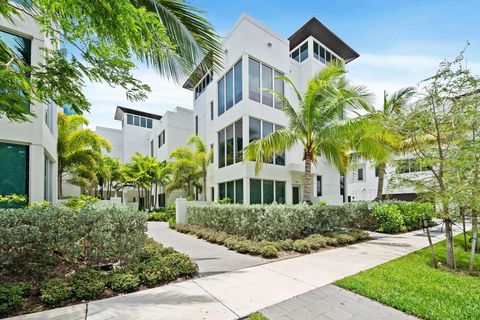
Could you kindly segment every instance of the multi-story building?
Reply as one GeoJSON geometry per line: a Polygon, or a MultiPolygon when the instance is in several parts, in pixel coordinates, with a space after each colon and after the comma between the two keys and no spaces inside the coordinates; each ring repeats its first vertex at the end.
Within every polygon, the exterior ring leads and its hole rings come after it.
{"type": "MultiPolygon", "coordinates": [[[[285,85],[278,75],[287,75],[300,90],[304,90],[308,80],[331,60],[338,59],[347,63],[358,57],[357,53],[314,17],[287,39],[281,36],[247,14],[243,14],[223,42],[224,57],[222,69],[205,72],[199,76],[198,71],[184,84],[184,88],[192,90],[194,98],[193,126],[196,133],[215,150],[215,159],[208,169],[207,188],[207,200],[216,200],[227,197],[238,203],[300,203],[303,198],[303,189],[304,163],[300,146],[295,146],[290,150],[276,154],[269,162],[264,164],[260,173],[256,176],[253,162],[243,162],[241,150],[250,142],[265,136],[272,132],[288,125],[288,120],[284,112],[280,110],[280,103],[271,93],[262,89],[267,88],[284,93],[290,101],[294,102],[296,98],[289,86],[285,85]]],[[[330,204],[343,203],[345,196],[345,188],[344,179],[336,168],[321,159],[312,169],[313,202],[325,201],[330,204]]]]}
{"type": "MultiPolygon", "coordinates": [[[[28,122],[12,122],[5,118],[0,118],[0,195],[18,194],[27,196],[29,203],[43,201],[56,201],[57,196],[57,107],[53,104],[44,104],[33,102],[24,107],[29,108],[35,116],[28,122]]],[[[8,45],[19,57],[24,59],[26,63],[33,65],[44,63],[45,58],[43,48],[52,48],[52,44],[46,36],[42,33],[41,29],[29,15],[22,15],[21,19],[14,16],[13,21],[0,17],[0,39],[8,45]]]]}

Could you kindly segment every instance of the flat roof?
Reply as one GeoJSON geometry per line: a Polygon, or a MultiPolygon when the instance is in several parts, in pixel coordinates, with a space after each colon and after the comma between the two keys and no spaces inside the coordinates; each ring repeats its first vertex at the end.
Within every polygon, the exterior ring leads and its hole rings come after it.
{"type": "Polygon", "coordinates": [[[159,115],[146,112],[133,109],[120,106],[117,106],[114,119],[117,120],[122,120],[124,116],[125,113],[141,116],[154,119],[159,120],[163,117],[159,115]]]}
{"type": "Polygon", "coordinates": [[[326,46],[340,57],[347,63],[359,57],[359,54],[349,46],[316,18],[313,17],[293,34],[288,39],[290,42],[290,50],[294,49],[310,36],[312,36],[326,46]]]}

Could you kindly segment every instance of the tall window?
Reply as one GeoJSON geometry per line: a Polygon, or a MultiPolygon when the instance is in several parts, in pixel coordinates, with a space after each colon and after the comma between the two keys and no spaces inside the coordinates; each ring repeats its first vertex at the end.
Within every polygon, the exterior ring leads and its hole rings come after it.
{"type": "Polygon", "coordinates": [[[357,180],[360,181],[364,181],[364,172],[363,168],[358,168],[357,171],[357,180]]]}
{"type": "Polygon", "coordinates": [[[219,166],[220,168],[226,166],[231,165],[242,161],[242,157],[241,152],[243,148],[243,140],[242,136],[243,132],[242,123],[242,119],[239,120],[218,132],[218,152],[219,166]]]}
{"type": "Polygon", "coordinates": [[[279,71],[274,69],[257,61],[252,58],[249,58],[249,97],[250,99],[271,107],[280,108],[281,104],[276,97],[274,105],[273,93],[263,89],[272,89],[283,94],[284,92],[284,83],[282,79],[276,78],[279,76],[284,74],[279,71]]]}
{"type": "Polygon", "coordinates": [[[153,157],[154,157],[154,140],[153,138],[150,142],[150,156],[153,157]]]}
{"type": "Polygon", "coordinates": [[[199,115],[195,116],[195,135],[198,135],[198,116],[199,115]]]}
{"type": "Polygon", "coordinates": [[[239,179],[237,180],[220,183],[219,184],[219,199],[229,198],[233,203],[243,203],[243,179],[239,179]]]}
{"type": "Polygon", "coordinates": [[[263,180],[257,179],[250,179],[250,204],[271,204],[274,200],[278,203],[285,203],[285,185],[286,185],[284,181],[263,180]]]}
{"type": "Polygon", "coordinates": [[[242,99],[242,60],[239,60],[233,67],[227,71],[226,75],[218,81],[218,116],[219,116],[232,107],[242,99]]]}
{"type": "MultiPolygon", "coordinates": [[[[266,136],[274,131],[279,130],[283,128],[283,126],[277,125],[261,120],[253,118],[249,118],[249,144],[253,141],[258,140],[262,137],[266,137],[266,136]]],[[[286,152],[282,151],[277,153],[270,159],[265,162],[278,165],[285,165],[285,153],[286,152]]]]}
{"type": "Polygon", "coordinates": [[[158,148],[162,147],[165,143],[165,130],[163,130],[158,137],[158,148]]]}
{"type": "Polygon", "coordinates": [[[0,166],[0,195],[9,195],[13,194],[22,195],[28,195],[29,193],[28,187],[29,175],[29,146],[16,144],[2,143],[0,141],[0,153],[1,157],[0,166]]]}
{"type": "Polygon", "coordinates": [[[210,103],[210,119],[213,120],[214,118],[214,104],[212,100],[210,103]]]}
{"type": "Polygon", "coordinates": [[[322,195],[322,176],[317,176],[317,197],[321,197],[322,195]]]}
{"type": "Polygon", "coordinates": [[[291,52],[290,57],[294,60],[300,62],[302,62],[308,58],[308,41],[305,41],[304,43],[299,46],[291,52]]]}
{"type": "Polygon", "coordinates": [[[52,162],[46,154],[44,154],[44,200],[47,201],[52,201],[53,199],[53,164],[52,162]]]}
{"type": "Polygon", "coordinates": [[[318,42],[314,41],[313,46],[314,58],[325,64],[329,62],[340,58],[338,57],[332,52],[320,44],[318,42]]]}
{"type": "Polygon", "coordinates": [[[345,201],[345,177],[342,173],[342,175],[340,175],[340,195],[342,196],[343,200],[344,203],[345,201]]]}

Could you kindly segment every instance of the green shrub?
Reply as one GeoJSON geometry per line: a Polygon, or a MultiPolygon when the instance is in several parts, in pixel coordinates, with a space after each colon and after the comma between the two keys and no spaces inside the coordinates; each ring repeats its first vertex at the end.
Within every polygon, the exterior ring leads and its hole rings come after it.
{"type": "Polygon", "coordinates": [[[309,243],[304,240],[295,240],[293,244],[293,250],[300,253],[310,253],[311,249],[310,248],[309,243]]]}
{"type": "Polygon", "coordinates": [[[156,221],[167,222],[172,220],[175,221],[175,212],[157,211],[159,212],[151,212],[148,217],[148,221],[156,221]]]}
{"type": "Polygon", "coordinates": [[[392,205],[382,204],[378,204],[373,206],[373,214],[379,223],[379,231],[387,233],[397,233],[402,232],[406,230],[403,217],[401,212],[397,205],[392,205]]]}
{"type": "Polygon", "coordinates": [[[329,236],[326,237],[326,242],[327,246],[334,247],[339,245],[337,238],[329,236]]]}
{"type": "Polygon", "coordinates": [[[269,259],[278,257],[279,252],[278,251],[276,247],[272,245],[266,245],[261,248],[260,252],[262,256],[263,257],[269,259]]]}
{"type": "Polygon", "coordinates": [[[279,242],[280,248],[287,251],[293,250],[293,246],[294,240],[290,239],[286,239],[279,242]]]}
{"type": "Polygon", "coordinates": [[[362,230],[358,229],[353,229],[349,231],[348,230],[348,234],[353,235],[351,236],[355,237],[356,241],[360,241],[369,239],[369,234],[366,232],[362,230]]]}
{"type": "Polygon", "coordinates": [[[180,277],[192,277],[198,273],[198,268],[197,264],[190,260],[190,259],[187,255],[180,253],[173,253],[162,258],[161,263],[164,263],[166,267],[172,270],[175,276],[175,278],[180,277]]]}
{"type": "Polygon", "coordinates": [[[70,280],[73,290],[75,297],[81,299],[91,299],[96,297],[101,294],[104,290],[106,286],[106,278],[104,274],[97,270],[91,269],[80,269],[73,274],[70,280]]]}
{"type": "Polygon", "coordinates": [[[138,275],[136,275],[129,273],[115,273],[110,276],[110,280],[109,281],[111,289],[117,292],[119,292],[123,293],[132,291],[135,288],[140,284],[140,279],[138,275]]]}
{"type": "Polygon", "coordinates": [[[68,280],[64,278],[54,278],[46,281],[42,284],[40,293],[40,297],[41,301],[49,305],[56,306],[69,299],[73,297],[73,290],[68,280]]]}
{"type": "Polygon", "coordinates": [[[169,269],[163,264],[158,261],[150,261],[136,266],[138,271],[140,275],[141,282],[147,285],[154,285],[165,282],[171,281],[175,279],[175,275],[174,275],[172,270],[169,269]]]}
{"type": "Polygon", "coordinates": [[[337,241],[337,244],[340,245],[344,245],[351,244],[357,241],[357,239],[353,235],[346,233],[338,233],[333,236],[337,241]]]}
{"type": "Polygon", "coordinates": [[[129,262],[144,245],[146,226],[146,214],[130,209],[124,206],[104,206],[100,207],[88,205],[80,209],[73,209],[63,206],[33,206],[28,208],[14,209],[0,209],[0,275],[23,275],[27,274],[41,280],[46,276],[49,270],[54,270],[58,267],[74,266],[79,260],[89,265],[115,261],[129,262]]]}
{"type": "Polygon", "coordinates": [[[430,224],[434,215],[434,207],[431,203],[409,202],[398,203],[398,206],[402,214],[404,221],[405,227],[409,230],[415,230],[423,228],[423,216],[427,219],[428,223],[430,224]]]}
{"type": "Polygon", "coordinates": [[[344,213],[345,227],[362,229],[363,230],[376,231],[379,227],[377,219],[373,216],[372,211],[373,202],[361,201],[355,202],[347,203],[343,205],[344,213]]]}
{"type": "Polygon", "coordinates": [[[68,197],[68,199],[64,206],[71,208],[79,209],[84,207],[87,205],[96,203],[99,199],[98,198],[86,195],[81,195],[78,197],[68,197]]]}
{"type": "Polygon", "coordinates": [[[147,285],[152,285],[172,281],[180,277],[192,277],[198,273],[198,267],[195,263],[191,261],[189,257],[180,253],[174,253],[161,257],[152,259],[152,260],[131,266],[129,270],[133,269],[140,274],[141,282],[147,285]]]}
{"type": "Polygon", "coordinates": [[[12,283],[0,284],[0,315],[6,314],[17,307],[20,306],[25,295],[26,295],[30,292],[32,288],[30,284],[22,282],[18,282],[16,283],[12,283]]]}
{"type": "Polygon", "coordinates": [[[304,239],[304,241],[306,241],[309,247],[313,250],[319,250],[319,249],[327,246],[327,241],[326,237],[323,236],[318,234],[313,234],[304,239]]]}

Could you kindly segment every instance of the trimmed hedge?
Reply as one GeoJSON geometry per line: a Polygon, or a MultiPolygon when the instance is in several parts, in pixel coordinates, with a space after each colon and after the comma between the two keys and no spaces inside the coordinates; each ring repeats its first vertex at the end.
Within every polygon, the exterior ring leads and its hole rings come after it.
{"type": "Polygon", "coordinates": [[[359,229],[394,233],[402,231],[418,229],[422,227],[421,218],[424,214],[430,222],[434,214],[433,206],[429,204],[413,202],[392,202],[388,201],[380,204],[369,202],[355,202],[337,206],[320,204],[314,205],[284,205],[280,204],[264,205],[216,204],[201,206],[194,205],[187,207],[187,223],[213,230],[225,232],[226,234],[239,236],[254,240],[260,240],[277,241],[287,239],[302,239],[312,234],[323,234],[340,230],[344,228],[355,228],[359,229]],[[391,214],[381,215],[378,210],[393,212],[400,211],[401,221],[398,226],[394,225],[390,227],[384,224],[391,214]],[[386,209],[375,209],[377,213],[374,213],[374,207],[390,207],[386,209]]]}
{"type": "Polygon", "coordinates": [[[121,206],[109,206],[101,207],[89,205],[79,209],[74,209],[63,206],[54,206],[50,205],[16,209],[0,209],[0,275],[5,276],[17,275],[40,280],[54,274],[57,269],[69,269],[73,270],[83,265],[90,266],[112,262],[128,263],[144,245],[146,228],[146,217],[144,213],[121,206]]]}

